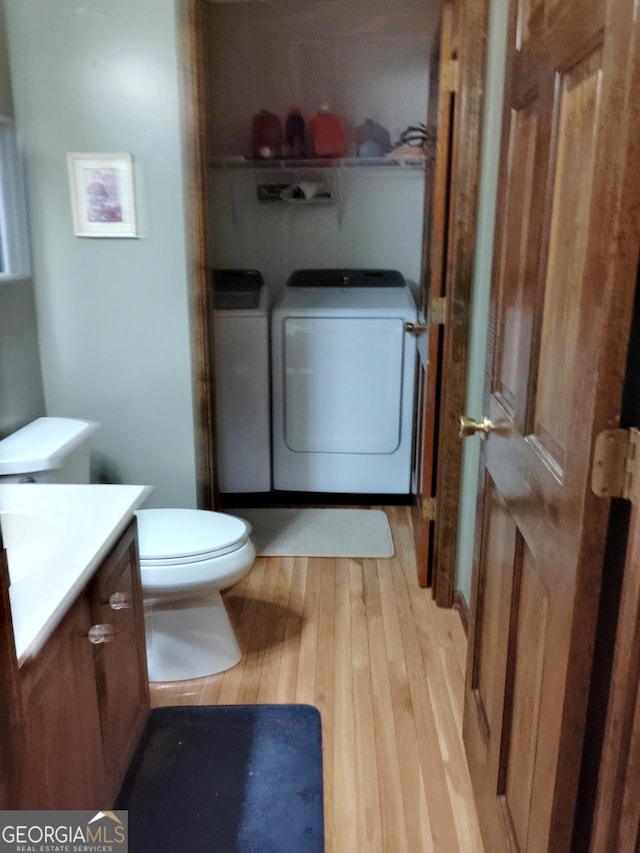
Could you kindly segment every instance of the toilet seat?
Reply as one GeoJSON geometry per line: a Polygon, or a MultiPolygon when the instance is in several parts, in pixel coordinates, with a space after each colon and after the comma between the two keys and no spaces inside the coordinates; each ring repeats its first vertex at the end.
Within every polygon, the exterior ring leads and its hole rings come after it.
{"type": "Polygon", "coordinates": [[[192,509],[164,508],[139,510],[135,514],[138,520],[138,535],[141,566],[173,566],[204,562],[232,553],[240,549],[247,543],[251,527],[241,519],[224,513],[192,509]]]}
{"type": "Polygon", "coordinates": [[[181,598],[192,596],[204,587],[220,590],[231,586],[244,576],[255,559],[255,550],[250,538],[251,526],[241,518],[217,512],[191,509],[161,509],[138,510],[135,514],[138,521],[138,536],[143,594],[148,598],[164,597],[181,598]]]}

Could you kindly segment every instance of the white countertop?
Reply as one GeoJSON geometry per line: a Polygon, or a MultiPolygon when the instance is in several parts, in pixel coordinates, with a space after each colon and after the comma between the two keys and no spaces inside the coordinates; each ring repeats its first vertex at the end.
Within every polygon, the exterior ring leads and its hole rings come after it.
{"type": "Polygon", "coordinates": [[[0,525],[7,554],[11,585],[9,589],[17,657],[20,665],[39,652],[67,611],[130,522],[134,510],[141,506],[151,490],[150,486],[21,484],[0,485],[0,525]]]}

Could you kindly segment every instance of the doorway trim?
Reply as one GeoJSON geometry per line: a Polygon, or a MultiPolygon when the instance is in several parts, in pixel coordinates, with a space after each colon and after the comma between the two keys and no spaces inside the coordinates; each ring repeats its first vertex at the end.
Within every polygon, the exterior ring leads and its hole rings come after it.
{"type": "Polygon", "coordinates": [[[188,267],[187,273],[191,332],[191,355],[195,442],[197,506],[210,511],[218,507],[218,491],[216,481],[215,439],[216,425],[215,398],[215,379],[212,360],[212,325],[209,320],[212,303],[208,262],[208,220],[207,216],[209,99],[208,94],[208,70],[205,42],[208,29],[205,0],[182,0],[178,10],[178,39],[183,112],[182,121],[183,151],[183,167],[185,178],[185,217],[187,225],[188,267]]]}
{"type": "MultiPolygon", "coordinates": [[[[489,0],[453,0],[458,6],[459,19],[457,52],[460,59],[460,85],[455,107],[458,132],[453,139],[454,179],[448,225],[449,247],[446,265],[447,289],[443,374],[448,380],[442,387],[438,444],[432,451],[440,461],[437,477],[437,506],[431,579],[434,597],[440,606],[453,607],[456,585],[456,545],[462,450],[457,434],[458,419],[464,405],[469,311],[476,235],[486,36],[489,0]]],[[[211,510],[218,506],[215,451],[215,381],[212,358],[211,299],[208,263],[207,193],[208,177],[207,161],[209,116],[208,71],[206,48],[208,21],[206,0],[181,0],[178,17],[179,52],[181,68],[183,110],[184,168],[186,192],[185,208],[188,232],[191,345],[196,453],[197,506],[211,510]]]]}
{"type": "Polygon", "coordinates": [[[453,607],[456,596],[457,541],[462,465],[462,446],[458,434],[458,422],[465,406],[469,326],[476,244],[480,177],[482,122],[485,80],[486,48],[489,17],[489,0],[451,0],[445,5],[454,23],[449,55],[441,55],[441,63],[452,58],[458,65],[451,138],[451,169],[448,198],[443,201],[448,211],[445,224],[446,255],[441,253],[437,234],[432,237],[430,278],[433,283],[442,282],[439,292],[430,294],[428,298],[445,296],[446,306],[443,333],[433,324],[432,334],[442,335],[442,362],[437,380],[426,393],[439,394],[439,416],[436,434],[425,429],[425,457],[431,460],[430,470],[436,470],[435,507],[432,554],[418,553],[418,576],[421,584],[431,582],[433,596],[439,606],[453,607]],[[424,558],[431,560],[425,571],[424,558]]]}
{"type": "Polygon", "coordinates": [[[433,592],[437,605],[449,607],[453,606],[456,587],[457,538],[462,466],[462,446],[458,434],[459,418],[464,413],[469,335],[469,324],[478,217],[483,109],[489,0],[460,0],[458,53],[460,65],[460,83],[456,106],[452,191],[450,210],[450,237],[447,264],[447,309],[444,333],[444,373],[447,381],[442,383],[438,452],[437,492],[438,498],[434,550],[433,592]]]}

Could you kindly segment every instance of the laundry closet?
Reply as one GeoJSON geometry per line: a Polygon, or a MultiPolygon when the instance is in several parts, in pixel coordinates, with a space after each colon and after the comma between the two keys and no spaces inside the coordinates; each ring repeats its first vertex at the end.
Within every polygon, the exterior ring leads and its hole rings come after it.
{"type": "Polygon", "coordinates": [[[212,2],[208,5],[208,60],[210,76],[209,263],[218,282],[214,332],[220,488],[222,495],[243,493],[294,493],[409,494],[416,342],[405,329],[417,316],[411,295],[418,287],[422,257],[425,157],[406,130],[425,124],[427,113],[430,59],[439,13],[437,5],[399,0],[391,4],[371,0],[313,0],[246,2],[212,2]],[[305,122],[304,152],[293,160],[285,148],[254,157],[255,118],[263,110],[278,116],[284,133],[291,108],[299,110],[305,122]],[[323,106],[339,119],[344,135],[344,150],[332,158],[316,157],[310,125],[323,106]],[[344,457],[340,455],[339,438],[331,435],[331,402],[321,395],[334,386],[343,402],[336,402],[335,419],[352,424],[344,457]],[[346,400],[370,401],[365,389],[392,388],[395,362],[401,372],[389,399],[382,397],[354,417],[354,410],[340,409],[346,400]],[[374,126],[388,132],[389,150],[367,144],[366,128],[374,126]],[[289,480],[276,469],[288,456],[307,467],[289,480]],[[317,480],[308,471],[330,471],[332,465],[343,472],[334,489],[331,475],[317,480]],[[357,476],[381,462],[379,479],[357,476]],[[240,290],[258,289],[258,295],[233,296],[234,279],[240,290]],[[387,433],[368,430],[386,420],[387,433]],[[390,467],[388,457],[397,452],[403,457],[390,467]],[[330,412],[325,425],[318,422],[323,412],[330,412]],[[295,413],[306,406],[302,421],[295,413]],[[396,475],[407,464],[406,477],[396,475]]]}

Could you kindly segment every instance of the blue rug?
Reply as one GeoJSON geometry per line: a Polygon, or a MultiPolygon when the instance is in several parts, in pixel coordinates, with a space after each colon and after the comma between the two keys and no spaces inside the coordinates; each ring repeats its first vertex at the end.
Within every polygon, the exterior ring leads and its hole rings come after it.
{"type": "Polygon", "coordinates": [[[153,709],[115,806],[129,811],[129,848],[132,853],[294,853],[321,853],[324,849],[322,777],[322,753],[320,712],[309,705],[238,705],[234,706],[191,706],[153,709]]]}

